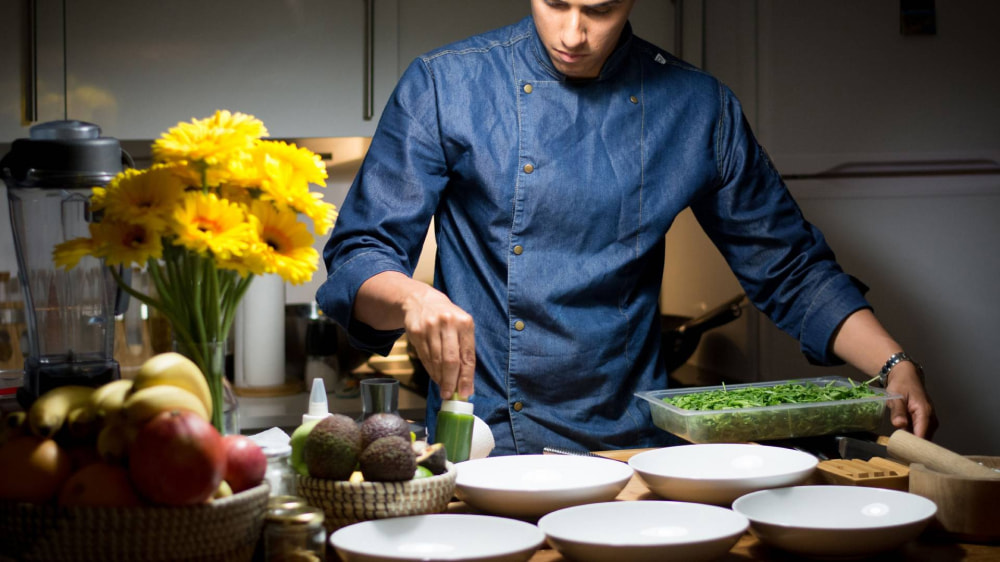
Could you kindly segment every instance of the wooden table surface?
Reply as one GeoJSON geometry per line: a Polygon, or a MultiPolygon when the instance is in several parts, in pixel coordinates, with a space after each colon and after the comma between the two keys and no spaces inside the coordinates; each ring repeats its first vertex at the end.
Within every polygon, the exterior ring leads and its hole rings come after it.
{"type": "MultiPolygon", "coordinates": [[[[925,532],[920,538],[891,553],[885,553],[877,557],[878,560],[944,562],[963,560],[974,561],[1000,561],[1000,544],[988,545],[984,544],[958,543],[945,537],[936,536],[930,532],[925,532]]],[[[720,560],[724,561],[751,560],[775,560],[784,561],[801,560],[802,557],[771,548],[763,544],[748,532],[744,535],[730,552],[720,560]]],[[[621,501],[636,501],[661,499],[649,490],[636,474],[616,498],[621,501]]],[[[529,562],[569,562],[557,552],[546,544],[533,555],[529,562]]],[[[623,461],[646,449],[633,449],[629,450],[598,452],[599,455],[623,461]]],[[[449,506],[449,512],[468,512],[468,508],[458,501],[449,506]]]]}

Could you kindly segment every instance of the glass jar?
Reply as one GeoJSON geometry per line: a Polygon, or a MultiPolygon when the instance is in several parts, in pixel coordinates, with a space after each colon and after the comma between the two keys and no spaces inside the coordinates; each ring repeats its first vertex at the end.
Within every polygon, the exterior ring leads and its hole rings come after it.
{"type": "Polygon", "coordinates": [[[282,446],[272,446],[264,447],[263,451],[267,459],[267,468],[265,474],[265,480],[270,484],[270,496],[291,496],[296,494],[297,486],[295,474],[290,464],[290,458],[291,448],[289,444],[282,446]]]}
{"type": "Polygon", "coordinates": [[[323,562],[325,558],[326,532],[324,526],[324,515],[322,510],[308,505],[296,506],[298,507],[269,509],[266,515],[263,534],[264,546],[264,560],[268,562],[323,562]]]}

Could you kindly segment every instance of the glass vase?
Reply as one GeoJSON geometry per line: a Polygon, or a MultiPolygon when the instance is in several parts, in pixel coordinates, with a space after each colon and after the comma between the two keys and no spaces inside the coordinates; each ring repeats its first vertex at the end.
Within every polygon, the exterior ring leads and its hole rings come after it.
{"type": "Polygon", "coordinates": [[[189,358],[197,364],[204,374],[209,386],[212,396],[212,410],[211,422],[222,435],[240,434],[239,403],[238,398],[225,374],[226,354],[226,345],[224,341],[198,342],[187,344],[181,340],[174,339],[173,346],[174,350],[189,358]]]}

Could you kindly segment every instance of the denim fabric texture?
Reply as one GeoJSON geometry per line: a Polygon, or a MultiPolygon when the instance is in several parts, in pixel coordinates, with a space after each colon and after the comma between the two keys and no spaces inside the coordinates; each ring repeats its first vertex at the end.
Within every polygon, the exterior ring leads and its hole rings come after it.
{"type": "MultiPolygon", "coordinates": [[[[668,378],[661,360],[659,308],[665,234],[679,212],[689,206],[736,274],[752,303],[801,343],[802,352],[816,364],[837,364],[828,347],[834,330],[847,315],[868,305],[855,281],[841,270],[819,231],[806,221],[751,131],[734,94],[715,78],[633,35],[629,26],[597,79],[571,82],[554,69],[529,17],[518,23],[438,49],[418,58],[406,70],[389,102],[323,254],[329,275],[316,296],[324,312],[345,327],[354,346],[385,355],[402,332],[380,332],[351,319],[352,303],[360,285],[374,274],[389,270],[412,274],[432,216],[438,250],[433,284],[474,317],[477,350],[475,412],[491,425],[497,445],[494,454],[539,453],[543,446],[603,449],[668,445],[677,439],[652,425],[647,405],[632,395],[638,391],[666,388],[668,378]]],[[[440,399],[432,383],[426,422],[432,430],[440,399]]]]}

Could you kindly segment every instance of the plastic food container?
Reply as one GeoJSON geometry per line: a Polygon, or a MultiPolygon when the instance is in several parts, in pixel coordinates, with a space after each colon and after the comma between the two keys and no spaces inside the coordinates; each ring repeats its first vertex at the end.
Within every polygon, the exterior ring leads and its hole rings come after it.
{"type": "MultiPolygon", "coordinates": [[[[723,385],[640,392],[635,395],[649,402],[654,425],[692,443],[709,443],[742,442],[821,435],[833,433],[876,430],[882,421],[887,401],[902,397],[895,394],[887,394],[884,389],[872,387],[873,396],[863,398],[796,404],[715,410],[686,410],[667,403],[662,399],[687,394],[723,389],[723,385]]],[[[751,387],[769,387],[791,383],[811,383],[821,387],[830,384],[849,387],[861,384],[846,377],[819,377],[730,385],[724,385],[729,390],[751,387]]]]}

